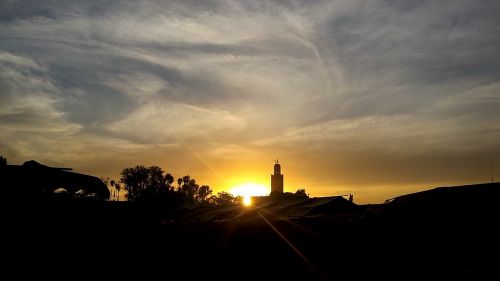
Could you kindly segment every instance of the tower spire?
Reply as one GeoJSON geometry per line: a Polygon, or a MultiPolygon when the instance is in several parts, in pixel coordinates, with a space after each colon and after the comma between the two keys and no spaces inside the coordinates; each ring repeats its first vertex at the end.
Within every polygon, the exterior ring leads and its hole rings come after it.
{"type": "Polygon", "coordinates": [[[281,166],[279,162],[278,158],[276,158],[274,166],[274,172],[271,176],[271,193],[283,193],[283,174],[281,174],[281,166]]]}

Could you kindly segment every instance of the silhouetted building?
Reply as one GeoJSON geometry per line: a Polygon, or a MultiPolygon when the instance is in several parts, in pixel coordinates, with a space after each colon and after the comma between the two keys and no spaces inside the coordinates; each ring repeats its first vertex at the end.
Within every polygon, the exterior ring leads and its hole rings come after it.
{"type": "Polygon", "coordinates": [[[6,165],[0,168],[0,184],[2,187],[2,197],[14,199],[23,199],[46,198],[53,196],[61,190],[70,196],[91,197],[102,200],[109,199],[110,193],[105,184],[98,178],[93,176],[71,172],[69,168],[61,168],[49,167],[32,160],[26,162],[22,165],[6,165]]]}
{"type": "Polygon", "coordinates": [[[283,174],[281,174],[281,167],[277,159],[276,162],[274,166],[274,174],[271,175],[271,194],[276,193],[283,193],[284,189],[283,178],[283,174]]]}

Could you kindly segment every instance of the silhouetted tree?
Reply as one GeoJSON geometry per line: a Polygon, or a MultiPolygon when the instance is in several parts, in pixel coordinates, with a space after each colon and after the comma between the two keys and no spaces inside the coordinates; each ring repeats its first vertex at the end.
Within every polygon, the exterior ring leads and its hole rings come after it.
{"type": "Polygon", "coordinates": [[[127,168],[123,169],[121,173],[121,177],[120,181],[124,184],[125,189],[128,191],[127,198],[128,200],[133,201],[137,199],[146,189],[148,186],[148,180],[149,172],[148,168],[141,165],[133,168],[127,168]]]}
{"type": "Polygon", "coordinates": [[[174,177],[169,173],[168,172],[165,176],[165,180],[167,185],[167,189],[171,191],[175,190],[174,189],[172,185],[172,184],[174,181],[174,177]]]}
{"type": "Polygon", "coordinates": [[[110,185],[112,188],[112,194],[111,198],[115,198],[116,197],[115,194],[115,186],[116,182],[113,180],[110,181],[110,185]]]}
{"type": "Polygon", "coordinates": [[[117,192],[117,201],[119,201],[120,192],[121,188],[121,186],[117,181],[114,186],[117,192]]]}
{"type": "Polygon", "coordinates": [[[210,202],[218,206],[224,206],[241,204],[243,200],[243,197],[239,196],[235,196],[230,193],[226,192],[222,191],[224,192],[220,192],[215,196],[211,196],[210,198],[210,202]]]}
{"type": "Polygon", "coordinates": [[[182,190],[181,189],[181,187],[183,180],[182,178],[178,178],[177,180],[178,186],[178,191],[182,190]]]}
{"type": "Polygon", "coordinates": [[[199,187],[197,195],[197,201],[201,203],[203,203],[207,201],[208,197],[211,193],[212,195],[212,191],[210,187],[206,185],[202,185],[204,186],[199,187]]]}
{"type": "Polygon", "coordinates": [[[5,157],[1,156],[0,157],[0,166],[6,166],[7,164],[7,159],[5,157]]]}
{"type": "Polygon", "coordinates": [[[180,192],[182,192],[185,196],[188,201],[192,203],[196,202],[198,198],[197,198],[199,187],[199,185],[197,184],[195,179],[191,179],[189,175],[187,175],[182,178],[182,185],[180,188],[180,192]]]}
{"type": "Polygon", "coordinates": [[[301,198],[305,199],[309,198],[309,196],[306,192],[305,189],[299,189],[294,193],[296,194],[294,194],[296,198],[301,198]]]}
{"type": "Polygon", "coordinates": [[[121,187],[121,185],[117,182],[114,180],[110,180],[109,183],[110,185],[113,189],[113,199],[114,197],[116,201],[119,201],[119,194],[121,187]]]}
{"type": "Polygon", "coordinates": [[[146,187],[148,190],[150,194],[158,194],[163,192],[167,190],[167,182],[166,177],[162,174],[164,173],[162,169],[160,167],[156,166],[152,166],[148,168],[147,186],[146,187]]]}
{"type": "Polygon", "coordinates": [[[278,192],[272,192],[270,195],[270,197],[274,198],[276,200],[288,200],[301,199],[305,199],[309,198],[309,196],[306,192],[305,189],[298,189],[295,193],[289,192],[280,193],[278,192]]]}
{"type": "MultiPolygon", "coordinates": [[[[170,173],[164,174],[163,170],[157,166],[152,166],[147,168],[143,166],[137,166],[133,168],[126,168],[122,170],[120,182],[124,184],[124,188],[128,191],[127,199],[131,201],[138,200],[153,200],[159,202],[171,204],[178,206],[187,203],[192,205],[198,203],[206,203],[208,198],[212,193],[211,187],[205,185],[200,187],[194,179],[187,175],[177,180],[178,185],[177,189],[172,185],[176,179],[170,173]]],[[[118,183],[114,183],[115,188],[121,187],[118,183]]]]}

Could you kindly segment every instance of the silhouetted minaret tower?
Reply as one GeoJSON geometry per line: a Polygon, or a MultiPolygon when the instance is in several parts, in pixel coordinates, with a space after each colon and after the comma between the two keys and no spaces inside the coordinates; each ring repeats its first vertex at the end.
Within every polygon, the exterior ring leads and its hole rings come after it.
{"type": "Polygon", "coordinates": [[[271,194],[274,193],[283,193],[284,188],[283,187],[283,174],[281,174],[281,167],[279,163],[278,164],[278,159],[277,159],[274,166],[274,174],[271,175],[271,194]]]}

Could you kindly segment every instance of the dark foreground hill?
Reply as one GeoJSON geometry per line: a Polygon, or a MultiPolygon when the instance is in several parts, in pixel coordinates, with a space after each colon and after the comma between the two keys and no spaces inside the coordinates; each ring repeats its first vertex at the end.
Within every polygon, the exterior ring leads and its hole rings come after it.
{"type": "Polygon", "coordinates": [[[10,270],[19,278],[36,273],[39,278],[50,277],[130,278],[180,280],[412,280],[434,279],[465,280],[498,280],[500,273],[498,265],[500,208],[500,183],[440,188],[398,197],[382,205],[359,206],[337,197],[279,201],[265,200],[249,208],[236,206],[170,210],[164,206],[123,202],[74,201],[4,202],[3,252],[5,259],[3,263],[4,275],[10,270]]]}

